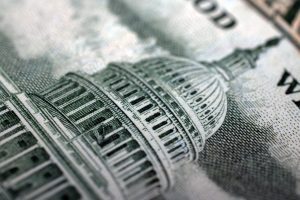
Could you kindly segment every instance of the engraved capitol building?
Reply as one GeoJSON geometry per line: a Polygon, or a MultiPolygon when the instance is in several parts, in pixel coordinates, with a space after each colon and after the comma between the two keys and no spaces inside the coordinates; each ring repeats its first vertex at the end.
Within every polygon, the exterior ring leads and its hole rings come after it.
{"type": "Polygon", "coordinates": [[[111,63],[103,70],[92,75],[80,73],[68,73],[53,85],[37,94],[27,94],[21,91],[1,69],[0,74],[0,135],[0,200],[18,199],[67,200],[90,199],[119,200],[124,199],[133,200],[152,199],[171,188],[174,183],[175,170],[183,164],[197,160],[198,154],[203,148],[206,140],[214,134],[222,124],[226,115],[227,107],[226,92],[229,88],[229,82],[242,73],[255,67],[259,55],[270,47],[277,44],[280,39],[274,39],[254,49],[244,50],[239,49],[221,60],[212,63],[191,61],[186,59],[174,57],[162,57],[146,59],[135,63],[111,63]]]}

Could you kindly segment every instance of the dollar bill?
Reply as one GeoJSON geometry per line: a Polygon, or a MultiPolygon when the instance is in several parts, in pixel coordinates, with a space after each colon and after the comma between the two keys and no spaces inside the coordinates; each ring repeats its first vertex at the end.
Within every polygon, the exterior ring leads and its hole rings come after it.
{"type": "Polygon", "coordinates": [[[3,0],[0,4],[0,181],[0,199],[147,199],[300,199],[300,136],[300,93],[299,47],[300,3],[296,0],[151,0],[93,0],[85,1],[77,0],[44,2],[36,0],[11,1],[3,0]]]}

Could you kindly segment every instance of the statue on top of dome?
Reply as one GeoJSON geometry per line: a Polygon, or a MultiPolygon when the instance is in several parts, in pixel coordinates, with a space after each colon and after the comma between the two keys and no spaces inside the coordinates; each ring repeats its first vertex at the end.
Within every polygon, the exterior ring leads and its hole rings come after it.
{"type": "Polygon", "coordinates": [[[218,72],[222,74],[226,81],[229,81],[235,78],[241,74],[247,71],[256,67],[256,62],[259,58],[261,54],[268,50],[268,49],[277,45],[278,45],[282,38],[276,37],[269,40],[265,43],[253,49],[236,49],[234,52],[218,61],[212,63],[211,65],[215,66],[218,72]]]}

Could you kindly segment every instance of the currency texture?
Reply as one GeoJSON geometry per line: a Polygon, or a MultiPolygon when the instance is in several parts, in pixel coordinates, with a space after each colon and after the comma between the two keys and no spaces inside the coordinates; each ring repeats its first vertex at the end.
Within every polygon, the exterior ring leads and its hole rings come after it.
{"type": "Polygon", "coordinates": [[[47,2],[35,0],[14,1],[4,0],[0,2],[0,200],[45,200],[107,199],[111,200],[190,199],[238,199],[265,200],[300,199],[300,60],[299,56],[300,4],[297,0],[150,0],[72,0],[47,2]]]}

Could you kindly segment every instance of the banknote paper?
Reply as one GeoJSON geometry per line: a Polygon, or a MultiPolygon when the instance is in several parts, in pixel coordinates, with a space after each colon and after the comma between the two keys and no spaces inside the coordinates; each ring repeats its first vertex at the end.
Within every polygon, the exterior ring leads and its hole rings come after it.
{"type": "Polygon", "coordinates": [[[24,0],[16,1],[2,0],[0,4],[0,200],[22,199],[51,199],[55,200],[98,199],[171,199],[210,199],[251,199],[255,200],[276,199],[300,199],[300,59],[299,55],[300,3],[296,0],[113,0],[80,0],[52,1],[24,0]]]}

